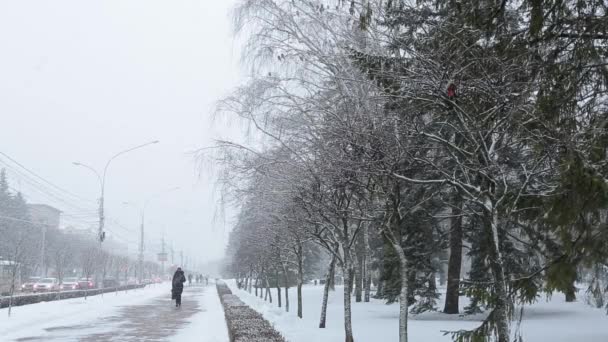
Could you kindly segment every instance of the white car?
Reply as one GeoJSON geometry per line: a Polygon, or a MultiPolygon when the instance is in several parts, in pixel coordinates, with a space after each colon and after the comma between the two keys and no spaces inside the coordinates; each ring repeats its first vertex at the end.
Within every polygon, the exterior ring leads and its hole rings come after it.
{"type": "Polygon", "coordinates": [[[79,283],[78,282],[78,278],[64,278],[63,281],[60,286],[60,290],[65,291],[73,290],[77,290],[80,289],[79,283]]]}
{"type": "Polygon", "coordinates": [[[59,289],[59,283],[57,279],[58,278],[43,278],[38,281],[38,282],[34,284],[33,288],[33,292],[47,292],[58,291],[59,289]]]}
{"type": "Polygon", "coordinates": [[[21,288],[23,292],[32,292],[33,290],[34,285],[42,278],[40,277],[30,277],[27,282],[23,284],[21,288]]]}

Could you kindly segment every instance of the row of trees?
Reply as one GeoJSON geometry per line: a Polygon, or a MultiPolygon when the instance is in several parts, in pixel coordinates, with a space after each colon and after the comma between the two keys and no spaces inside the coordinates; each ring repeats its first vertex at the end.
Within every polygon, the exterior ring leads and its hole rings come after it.
{"type": "MultiPolygon", "coordinates": [[[[138,270],[138,261],[126,256],[107,249],[100,250],[95,234],[78,233],[61,230],[32,222],[26,202],[21,193],[11,191],[5,170],[0,170],[0,259],[6,263],[3,270],[2,279],[2,293],[11,295],[19,289],[19,280],[25,281],[30,276],[48,275],[57,278],[61,281],[66,277],[84,277],[93,279],[98,274],[100,282],[107,278],[125,280],[130,277],[135,277],[138,270]]],[[[153,274],[160,274],[160,266],[152,262],[147,262],[144,267],[148,278],[153,274]]]]}
{"type": "MultiPolygon", "coordinates": [[[[368,300],[373,276],[378,286],[377,297],[400,302],[399,341],[406,342],[409,307],[417,312],[434,308],[438,297],[435,280],[439,259],[449,252],[445,314],[458,313],[460,290],[472,299],[467,313],[488,309],[488,317],[476,330],[453,332],[457,341],[509,341],[515,305],[534,301],[543,292],[561,291],[572,301],[583,270],[591,273],[595,294],[606,290],[597,283],[607,259],[606,207],[608,199],[606,176],[608,61],[608,8],[604,1],[549,0],[545,1],[361,0],[357,1],[283,0],[240,0],[235,12],[236,29],[245,35],[245,53],[252,71],[251,79],[221,103],[220,111],[236,114],[251,125],[255,143],[246,146],[226,141],[218,141],[219,161],[225,166],[222,181],[226,194],[240,205],[240,213],[228,247],[228,272],[261,286],[297,284],[299,293],[307,270],[322,253],[328,255],[328,280],[339,266],[347,289],[344,296],[345,341],[353,341],[350,288],[354,288],[356,300],[368,300]],[[471,262],[471,271],[462,275],[463,248],[471,262]]],[[[328,281],[325,293],[320,327],[324,328],[328,281]]]]}

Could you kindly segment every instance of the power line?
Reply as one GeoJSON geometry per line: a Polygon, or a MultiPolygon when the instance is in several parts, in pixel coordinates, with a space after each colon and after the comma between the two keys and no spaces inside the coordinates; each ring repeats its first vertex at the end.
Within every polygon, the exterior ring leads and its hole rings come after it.
{"type": "Polygon", "coordinates": [[[28,220],[21,219],[13,217],[8,216],[0,215],[0,219],[5,219],[13,221],[20,222],[28,223],[36,225],[45,226],[55,227],[55,225],[36,222],[28,220]]]}
{"type": "MultiPolygon", "coordinates": [[[[39,182],[29,177],[19,170],[13,167],[1,159],[0,158],[0,163],[6,165],[16,176],[20,176],[20,180],[24,181],[31,186],[31,189],[37,192],[47,199],[49,199],[54,202],[60,202],[79,211],[86,212],[93,212],[94,210],[89,209],[85,209],[66,200],[61,197],[57,194],[51,191],[39,182]]],[[[23,191],[18,190],[10,188],[17,192],[23,193],[23,191]]]]}
{"type": "Polygon", "coordinates": [[[74,197],[77,199],[91,202],[95,202],[88,199],[87,199],[71,192],[60,187],[49,181],[23,165],[10,156],[5,153],[1,151],[0,152],[1,156],[2,155],[31,174],[44,182],[49,185],[58,190],[74,197]]]}
{"type": "MultiPolygon", "coordinates": [[[[96,218],[97,214],[97,210],[85,209],[71,202],[74,199],[82,200],[93,203],[94,201],[84,198],[60,187],[34,172],[5,153],[0,151],[0,154],[27,172],[28,174],[25,173],[0,158],[0,162],[4,165],[19,178],[27,184],[33,190],[37,192],[44,197],[54,202],[59,202],[77,210],[74,214],[66,211],[62,211],[62,216],[66,217],[68,221],[88,225],[96,224],[98,222],[85,220],[96,218]],[[61,194],[66,194],[72,197],[72,199],[63,198],[61,194]],[[27,175],[32,174],[35,178],[27,175]]],[[[107,231],[120,242],[132,245],[137,243],[117,233],[113,228],[107,231]]],[[[53,227],[55,225],[48,224],[44,224],[8,216],[0,216],[2,218],[13,221],[53,227]]],[[[115,219],[109,219],[113,223],[111,227],[117,227],[128,233],[133,233],[133,231],[127,228],[115,219]]],[[[23,193],[23,191],[8,187],[13,191],[17,193],[23,193]]]]}

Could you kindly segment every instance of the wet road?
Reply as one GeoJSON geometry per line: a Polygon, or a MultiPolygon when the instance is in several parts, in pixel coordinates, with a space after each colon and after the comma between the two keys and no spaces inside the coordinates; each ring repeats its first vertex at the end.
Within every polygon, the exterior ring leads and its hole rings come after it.
{"type": "Polygon", "coordinates": [[[214,288],[209,288],[193,286],[185,288],[182,307],[176,308],[169,294],[149,300],[141,304],[121,307],[115,315],[99,318],[93,321],[76,325],[52,326],[45,329],[45,333],[38,336],[24,337],[14,340],[18,342],[41,341],[85,341],[98,342],[121,341],[127,342],[134,341],[168,341],[175,333],[188,324],[188,319],[203,309],[199,303],[199,298],[204,292],[214,288]]]}

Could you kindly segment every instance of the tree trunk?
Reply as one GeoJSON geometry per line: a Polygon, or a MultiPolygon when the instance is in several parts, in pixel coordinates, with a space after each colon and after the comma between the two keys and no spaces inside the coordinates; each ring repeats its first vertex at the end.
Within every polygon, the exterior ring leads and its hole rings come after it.
{"type": "Polygon", "coordinates": [[[267,275],[265,276],[266,286],[266,294],[268,298],[270,303],[272,303],[272,295],[271,293],[269,280],[267,275]]]}
{"type": "Polygon", "coordinates": [[[359,253],[358,252],[357,259],[357,263],[355,271],[355,301],[358,302],[362,302],[363,282],[363,272],[364,274],[363,267],[363,256],[359,253]]]}
{"type": "Polygon", "coordinates": [[[448,274],[446,294],[445,304],[443,312],[447,314],[459,314],[459,288],[461,272],[462,258],[462,240],[463,236],[462,221],[462,216],[455,216],[461,214],[460,209],[455,208],[451,210],[453,216],[451,220],[450,245],[450,254],[448,264],[448,274]]]}
{"type": "Polygon", "coordinates": [[[401,286],[399,300],[400,304],[399,313],[399,342],[407,342],[408,338],[408,309],[409,295],[408,290],[409,279],[408,264],[407,259],[403,250],[399,244],[393,244],[395,251],[399,258],[400,273],[401,281],[401,286]]]}
{"type": "Polygon", "coordinates": [[[348,277],[349,277],[349,281],[346,281],[346,278],[345,281],[345,287],[347,283],[348,284],[349,294],[353,296],[355,287],[354,289],[355,272],[355,268],[352,266],[350,267],[348,277]]]}
{"type": "Polygon", "coordinates": [[[332,278],[335,271],[336,257],[335,255],[332,255],[332,258],[327,275],[326,276],[326,281],[324,285],[323,300],[322,305],[319,328],[326,328],[326,316],[328,300],[328,296],[331,285],[330,284],[332,278]]]}
{"type": "Polygon", "coordinates": [[[356,252],[355,278],[355,302],[362,302],[363,289],[364,283],[364,273],[365,251],[364,241],[363,237],[365,228],[368,225],[364,225],[361,232],[356,238],[355,244],[356,252]]]}
{"type": "MultiPolygon", "coordinates": [[[[11,281],[10,294],[8,310],[8,317],[10,317],[12,312],[13,301],[15,289],[16,278],[18,270],[18,267],[16,263],[13,263],[11,273],[11,281]]],[[[14,258],[12,259],[16,259],[18,258],[14,258]]]]}
{"type": "Polygon", "coordinates": [[[576,289],[574,285],[572,284],[567,290],[565,293],[565,298],[566,302],[575,302],[576,300],[576,289]]]}
{"type": "Polygon", "coordinates": [[[503,259],[500,246],[500,239],[498,231],[498,221],[497,212],[493,202],[489,198],[486,201],[486,226],[490,231],[492,238],[491,259],[491,269],[493,274],[495,285],[495,302],[494,311],[496,326],[496,331],[498,339],[497,342],[509,342],[510,336],[509,306],[505,272],[503,259]]]}
{"type": "Polygon", "coordinates": [[[288,273],[285,267],[284,266],[284,271],[285,289],[285,306],[286,312],[289,312],[289,284],[288,273]]]}
{"type": "Polygon", "coordinates": [[[252,276],[252,272],[254,271],[250,268],[249,276],[248,281],[249,285],[248,288],[248,292],[251,293],[252,293],[252,281],[253,283],[252,276]]]}
{"type": "Polygon", "coordinates": [[[330,291],[335,291],[335,266],[332,272],[329,276],[329,287],[330,291]]]}
{"type": "Polygon", "coordinates": [[[298,273],[297,296],[298,310],[297,314],[299,318],[303,318],[303,308],[302,297],[303,275],[303,254],[301,242],[298,247],[298,273]]]}
{"type": "Polygon", "coordinates": [[[343,269],[345,287],[344,285],[344,316],[345,338],[345,342],[354,342],[352,327],[352,318],[351,301],[351,297],[352,279],[351,278],[353,273],[350,264],[347,260],[349,256],[345,253],[343,269]]]}
{"type": "Polygon", "coordinates": [[[260,290],[259,296],[261,300],[264,297],[265,287],[263,283],[263,279],[261,274],[259,277],[259,292],[260,290]]]}
{"type": "Polygon", "coordinates": [[[279,273],[277,269],[275,273],[276,279],[276,287],[277,291],[278,307],[281,308],[282,306],[282,300],[280,283],[279,278],[279,273]]]}
{"type": "Polygon", "coordinates": [[[367,224],[366,224],[363,231],[364,247],[365,254],[364,255],[364,287],[365,293],[364,298],[364,302],[370,302],[371,284],[372,274],[371,265],[371,261],[369,241],[369,228],[367,224]]]}
{"type": "Polygon", "coordinates": [[[384,289],[384,281],[382,280],[378,280],[378,284],[375,296],[375,298],[382,298],[384,289]]]}

